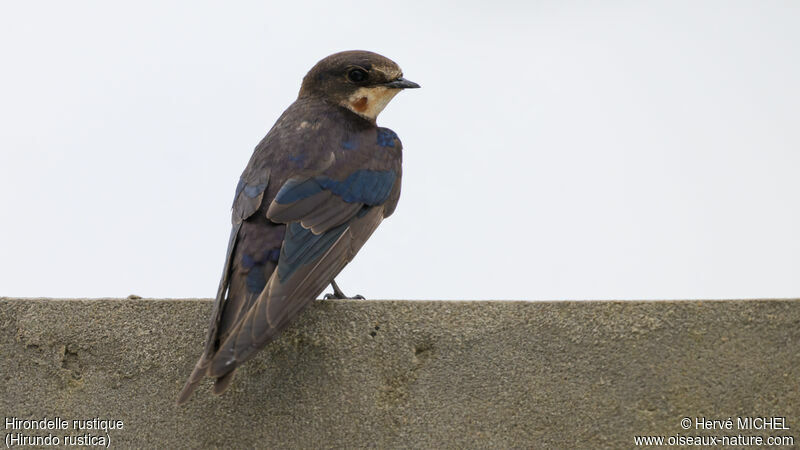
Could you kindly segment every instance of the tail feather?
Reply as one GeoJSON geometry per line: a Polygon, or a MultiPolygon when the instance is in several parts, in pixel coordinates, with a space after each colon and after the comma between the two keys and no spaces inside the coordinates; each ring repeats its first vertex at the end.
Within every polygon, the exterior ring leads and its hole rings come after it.
{"type": "Polygon", "coordinates": [[[217,378],[214,385],[213,390],[213,394],[220,395],[225,392],[234,378],[235,370],[231,370],[231,371],[222,376],[217,378]]]}
{"type": "Polygon", "coordinates": [[[208,367],[208,361],[202,358],[197,364],[193,370],[183,388],[180,392],[176,404],[179,405],[183,405],[189,399],[200,383],[205,377],[208,367]]]}

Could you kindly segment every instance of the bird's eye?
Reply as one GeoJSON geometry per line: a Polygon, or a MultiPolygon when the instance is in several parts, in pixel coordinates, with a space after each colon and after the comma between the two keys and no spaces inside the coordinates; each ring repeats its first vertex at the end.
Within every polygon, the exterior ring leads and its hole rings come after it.
{"type": "Polygon", "coordinates": [[[366,80],[368,76],[366,71],[360,68],[356,68],[349,71],[347,75],[348,79],[354,83],[358,83],[362,82],[366,80]]]}

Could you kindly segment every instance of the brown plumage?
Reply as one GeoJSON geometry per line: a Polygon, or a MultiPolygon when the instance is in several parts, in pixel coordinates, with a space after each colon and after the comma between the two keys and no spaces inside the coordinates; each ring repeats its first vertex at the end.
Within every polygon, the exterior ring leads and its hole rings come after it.
{"type": "Polygon", "coordinates": [[[186,402],[205,375],[216,378],[214,392],[220,394],[229,386],[236,368],[275,337],[305,308],[315,299],[354,256],[383,219],[394,212],[400,193],[402,149],[400,141],[392,131],[376,125],[375,118],[398,91],[419,86],[403,78],[398,65],[383,56],[364,51],[349,51],[332,55],[318,62],[304,78],[298,98],[283,114],[255,150],[237,186],[232,209],[232,230],[222,276],[213,307],[204,350],[178,398],[178,404],[186,402]]]}

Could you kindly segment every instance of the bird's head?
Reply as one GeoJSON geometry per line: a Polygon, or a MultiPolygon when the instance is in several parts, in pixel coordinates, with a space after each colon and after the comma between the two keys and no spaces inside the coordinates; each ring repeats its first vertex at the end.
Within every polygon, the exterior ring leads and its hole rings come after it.
{"type": "Polygon", "coordinates": [[[367,51],[345,51],[328,56],[317,63],[304,77],[298,98],[317,97],[335,104],[340,105],[373,122],[393,97],[403,89],[420,87],[417,83],[404,79],[401,69],[395,62],[381,55],[367,51]]]}

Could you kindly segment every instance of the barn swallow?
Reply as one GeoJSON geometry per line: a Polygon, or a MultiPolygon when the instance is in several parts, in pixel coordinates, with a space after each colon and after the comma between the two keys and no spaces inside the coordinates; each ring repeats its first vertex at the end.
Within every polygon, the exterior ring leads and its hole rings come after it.
{"type": "Polygon", "coordinates": [[[178,404],[185,403],[206,375],[215,378],[213,392],[220,395],[230,384],[236,369],[272,340],[331,284],[336,298],[345,297],[334,280],[383,220],[394,212],[400,196],[402,145],[394,131],[377,126],[376,117],[401,90],[421,86],[404,78],[398,65],[386,57],[367,51],[345,51],[328,56],[317,63],[303,79],[297,100],[283,113],[272,128],[256,147],[236,187],[232,209],[232,226],[222,276],[212,310],[204,350],[178,398],[178,404]]]}

